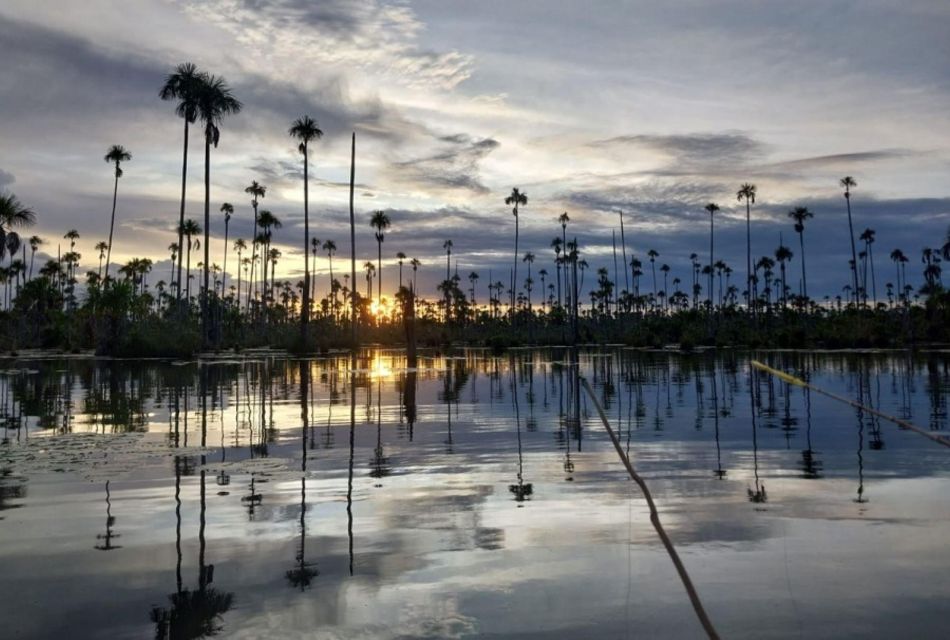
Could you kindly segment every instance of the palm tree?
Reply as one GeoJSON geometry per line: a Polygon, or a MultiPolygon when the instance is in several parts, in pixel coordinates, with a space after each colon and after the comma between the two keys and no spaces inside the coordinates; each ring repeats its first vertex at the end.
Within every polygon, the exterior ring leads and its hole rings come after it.
{"type": "Polygon", "coordinates": [[[520,192],[518,188],[513,188],[511,194],[504,199],[505,205],[513,205],[512,213],[516,221],[515,233],[514,266],[512,288],[512,309],[514,308],[514,304],[515,291],[517,287],[517,269],[519,253],[518,247],[519,233],[519,220],[518,218],[519,206],[526,206],[528,202],[527,194],[520,192]]]}
{"type": "Polygon", "coordinates": [[[747,214],[747,283],[749,304],[754,318],[755,312],[755,307],[752,293],[753,287],[753,277],[751,253],[751,204],[755,202],[756,190],[756,185],[749,183],[744,183],[737,192],[737,200],[741,201],[745,199],[747,214]]]}
{"type": "Polygon", "coordinates": [[[251,292],[252,282],[254,278],[257,259],[257,246],[258,210],[259,200],[264,198],[266,194],[266,187],[253,180],[251,184],[243,190],[252,196],[252,206],[254,211],[253,232],[251,237],[252,245],[251,267],[247,285],[248,289],[247,298],[247,309],[250,310],[251,292]]]}
{"type": "Polygon", "coordinates": [[[713,232],[714,218],[714,214],[720,210],[720,207],[714,203],[709,203],[703,208],[709,213],[710,219],[710,254],[709,265],[710,265],[708,298],[710,307],[711,310],[714,304],[713,295],[713,276],[714,254],[714,237],[713,232]]]}
{"type": "Polygon", "coordinates": [[[907,262],[908,260],[902,250],[898,249],[894,249],[890,254],[890,258],[895,264],[897,279],[897,289],[899,299],[903,295],[902,276],[901,271],[903,264],[907,262]]]}
{"type": "Polygon", "coordinates": [[[198,91],[197,102],[198,116],[204,124],[205,132],[205,151],[204,174],[205,193],[204,212],[204,240],[203,295],[201,300],[203,340],[208,343],[211,337],[208,308],[209,296],[209,266],[210,188],[210,163],[211,145],[217,148],[220,138],[220,125],[225,116],[238,113],[243,106],[233,95],[224,78],[208,74],[198,91]]]}
{"type": "Polygon", "coordinates": [[[417,271],[419,266],[421,266],[421,261],[416,258],[412,258],[410,261],[410,265],[412,266],[413,276],[413,292],[415,293],[417,290],[417,271]]]}
{"type": "Polygon", "coordinates": [[[663,274],[664,282],[664,288],[662,292],[665,300],[667,301],[667,306],[669,306],[668,297],[668,275],[670,271],[669,265],[663,264],[660,269],[663,274]]]}
{"type": "Polygon", "coordinates": [[[404,261],[407,257],[404,252],[401,251],[396,253],[399,269],[399,289],[402,289],[403,283],[403,265],[404,261]]]}
{"type": "MultiPolygon", "coordinates": [[[[184,228],[185,214],[187,166],[189,131],[189,125],[194,123],[198,116],[198,97],[200,89],[207,79],[207,74],[200,72],[193,63],[184,63],[177,66],[174,72],[167,77],[165,83],[159,91],[159,95],[162,100],[178,100],[175,111],[184,121],[182,181],[180,205],[180,212],[178,224],[178,247],[183,246],[182,228],[184,228]]],[[[179,252],[177,268],[177,278],[178,284],[177,297],[180,301],[182,287],[181,283],[182,265],[181,251],[179,252]]]]}
{"type": "Polygon", "coordinates": [[[307,254],[310,241],[309,236],[309,224],[308,165],[309,161],[308,146],[311,141],[322,138],[323,132],[308,114],[293,122],[288,132],[290,136],[300,140],[298,149],[304,158],[304,255],[305,261],[304,268],[303,312],[301,316],[301,336],[306,345],[309,318],[311,311],[310,280],[310,270],[309,259],[307,254]]]}
{"type": "Polygon", "coordinates": [[[786,262],[793,258],[793,254],[791,250],[782,244],[780,239],[780,245],[775,251],[775,259],[779,262],[780,266],[782,289],[782,301],[783,309],[787,303],[786,266],[786,262]]]}
{"type": "MultiPolygon", "coordinates": [[[[35,254],[39,246],[40,246],[45,242],[38,236],[34,235],[29,239],[29,243],[31,250],[31,254],[29,272],[29,279],[32,279],[33,269],[35,254]]],[[[95,247],[98,249],[98,245],[95,247]]],[[[101,272],[101,265],[100,270],[101,272]]]]}
{"type": "Polygon", "coordinates": [[[12,228],[32,226],[35,222],[35,213],[20,202],[12,192],[5,194],[0,194],[0,260],[4,259],[9,251],[11,257],[19,250],[21,243],[21,237],[12,228]]]}
{"type": "Polygon", "coordinates": [[[476,307],[475,284],[479,278],[479,274],[473,270],[468,276],[468,278],[470,285],[471,300],[473,312],[473,316],[477,315],[476,307]]]}
{"type": "Polygon", "coordinates": [[[226,291],[227,263],[229,228],[229,223],[234,211],[233,205],[227,202],[223,202],[219,210],[224,214],[225,226],[224,249],[221,294],[223,298],[226,291]]]}
{"type": "MultiPolygon", "coordinates": [[[[865,250],[867,254],[867,260],[870,264],[871,277],[872,283],[872,298],[877,305],[876,287],[876,283],[874,267],[872,246],[875,240],[876,232],[870,228],[866,228],[860,236],[860,239],[865,242],[865,250]]],[[[865,281],[865,305],[867,300],[866,282],[867,276],[865,269],[864,279],[865,281]]]]}
{"type": "Polygon", "coordinates": [[[243,254],[247,247],[245,240],[239,237],[235,242],[233,248],[238,254],[238,270],[237,268],[238,278],[236,292],[237,292],[236,299],[238,311],[240,309],[241,287],[241,268],[244,263],[243,254]]]}
{"type": "Polygon", "coordinates": [[[799,234],[802,272],[802,296],[806,301],[808,297],[807,288],[804,245],[803,239],[804,225],[806,220],[814,217],[813,213],[804,207],[796,207],[788,212],[788,216],[795,221],[795,231],[799,234]]]}
{"type": "Polygon", "coordinates": [[[190,258],[192,249],[197,250],[200,246],[200,241],[192,238],[197,234],[201,233],[201,229],[197,222],[192,219],[187,219],[184,224],[181,231],[182,235],[186,237],[187,262],[186,273],[186,301],[190,306],[190,285],[191,281],[190,266],[190,258]]]}
{"type": "MultiPolygon", "coordinates": [[[[528,277],[526,283],[531,282],[531,266],[535,260],[535,256],[532,252],[527,252],[524,256],[522,261],[528,264],[528,277]]],[[[528,307],[529,313],[531,310],[531,290],[530,285],[527,286],[528,296],[528,307]]]]}
{"type": "Polygon", "coordinates": [[[108,244],[107,256],[105,268],[105,279],[108,280],[109,268],[109,263],[111,260],[111,251],[113,240],[113,236],[116,206],[118,180],[123,174],[121,167],[121,163],[132,159],[132,154],[120,145],[113,145],[104,157],[104,161],[114,165],[114,192],[108,244]]]}
{"type": "Polygon", "coordinates": [[[266,308],[266,297],[268,289],[267,270],[267,265],[272,235],[272,229],[281,228],[282,225],[279,219],[269,210],[261,210],[258,219],[258,226],[261,230],[259,237],[263,248],[261,256],[262,262],[262,270],[261,272],[262,280],[261,293],[262,303],[266,308]]]}
{"type": "Polygon", "coordinates": [[[839,180],[839,184],[845,189],[844,196],[846,198],[849,228],[849,237],[851,245],[852,255],[852,263],[851,263],[853,287],[852,291],[856,299],[858,292],[857,265],[857,256],[853,228],[850,201],[850,191],[852,187],[856,187],[858,185],[852,176],[846,176],[839,180]]]}
{"type": "Polygon", "coordinates": [[[655,261],[656,258],[659,257],[659,253],[653,249],[648,250],[648,256],[651,264],[653,284],[653,289],[654,297],[657,293],[657,287],[655,261]]]}
{"type": "Polygon", "coordinates": [[[443,242],[443,247],[446,251],[446,280],[450,280],[450,258],[452,251],[453,244],[452,240],[447,240],[443,242]]]}
{"type": "Polygon", "coordinates": [[[385,230],[391,226],[391,221],[384,211],[378,210],[373,212],[371,219],[371,226],[375,231],[375,237],[377,241],[378,249],[378,274],[377,287],[378,299],[382,301],[382,296],[381,292],[382,282],[381,247],[384,240],[385,230]]]}
{"type": "Polygon", "coordinates": [[[333,287],[333,279],[332,260],[333,254],[337,251],[337,247],[334,241],[327,239],[322,246],[323,250],[327,252],[329,264],[330,286],[330,291],[333,298],[334,307],[336,300],[336,296],[333,287]]]}
{"type": "Polygon", "coordinates": [[[371,300],[372,296],[372,280],[376,270],[376,268],[371,261],[366,261],[363,266],[366,273],[367,287],[367,300],[371,300]]]}

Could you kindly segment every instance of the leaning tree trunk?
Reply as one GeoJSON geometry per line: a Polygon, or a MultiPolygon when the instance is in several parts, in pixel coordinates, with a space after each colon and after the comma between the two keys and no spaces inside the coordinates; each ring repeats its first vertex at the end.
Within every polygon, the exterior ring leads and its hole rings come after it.
{"type": "Polygon", "coordinates": [[[113,240],[113,236],[115,216],[117,197],[117,187],[119,175],[119,163],[116,161],[116,166],[114,184],[114,190],[110,228],[107,252],[107,259],[105,269],[105,279],[108,280],[109,268],[109,264],[111,260],[111,251],[113,240]]]}
{"type": "Polygon", "coordinates": [[[851,245],[852,255],[852,276],[854,291],[854,300],[857,307],[858,295],[858,270],[856,251],[852,221],[850,202],[850,192],[846,190],[845,195],[847,206],[849,229],[849,237],[851,245]]]}

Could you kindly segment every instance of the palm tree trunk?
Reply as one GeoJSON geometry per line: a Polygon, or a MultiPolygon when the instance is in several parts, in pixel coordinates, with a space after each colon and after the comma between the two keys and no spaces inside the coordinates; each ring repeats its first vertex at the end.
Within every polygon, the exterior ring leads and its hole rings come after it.
{"type": "Polygon", "coordinates": [[[310,283],[310,267],[309,256],[310,246],[309,222],[308,159],[308,148],[306,143],[304,143],[304,252],[305,266],[303,296],[303,304],[301,312],[301,330],[302,348],[306,348],[308,336],[308,325],[309,321],[311,300],[310,283]]]}
{"type": "Polygon", "coordinates": [[[188,155],[189,133],[189,123],[187,118],[185,118],[184,129],[183,156],[182,181],[179,222],[178,229],[178,242],[177,279],[178,286],[176,293],[176,298],[180,303],[182,286],[181,280],[182,272],[182,263],[183,229],[185,212],[186,194],[187,160],[188,155]]]}
{"type": "Polygon", "coordinates": [[[851,211],[850,202],[850,194],[848,190],[846,190],[845,194],[847,206],[849,229],[849,237],[851,245],[852,255],[852,271],[855,303],[857,303],[858,289],[858,280],[856,248],[855,245],[851,211]]]}
{"type": "Polygon", "coordinates": [[[873,259],[873,251],[872,246],[869,242],[867,246],[868,260],[870,265],[872,284],[872,298],[875,302],[875,306],[877,304],[876,287],[876,282],[873,259]]]}
{"type": "Polygon", "coordinates": [[[803,231],[799,232],[800,240],[801,261],[802,265],[802,294],[804,299],[807,300],[808,297],[807,292],[806,269],[805,266],[805,253],[803,239],[803,231]]]}
{"type": "MultiPolygon", "coordinates": [[[[710,210],[710,257],[709,266],[710,270],[709,277],[709,287],[708,298],[711,312],[714,305],[714,235],[714,219],[713,212],[710,210]]],[[[714,207],[710,207],[711,210],[714,207]]]]}
{"type": "Polygon", "coordinates": [[[222,299],[226,296],[226,292],[227,263],[229,228],[229,221],[226,217],[225,222],[224,256],[223,260],[221,294],[222,299]]]}
{"type": "Polygon", "coordinates": [[[352,132],[351,151],[351,164],[349,198],[350,228],[351,250],[351,279],[353,287],[350,293],[351,297],[351,328],[352,348],[355,349],[357,345],[357,324],[358,320],[356,298],[356,256],[355,233],[354,191],[355,185],[355,131],[352,132]]]}
{"type": "Polygon", "coordinates": [[[378,300],[381,301],[382,297],[381,293],[382,281],[381,253],[381,247],[382,241],[378,241],[378,251],[377,286],[378,300]]]}
{"type": "Polygon", "coordinates": [[[746,197],[747,211],[747,296],[749,307],[753,315],[753,320],[755,317],[755,301],[753,287],[753,277],[751,255],[751,224],[750,201],[746,197]]]}
{"type": "Polygon", "coordinates": [[[257,251],[257,244],[256,240],[257,236],[258,208],[257,196],[255,196],[253,203],[254,214],[253,229],[253,233],[251,237],[252,247],[252,253],[250,271],[249,277],[247,283],[247,299],[246,304],[247,312],[250,312],[250,307],[252,292],[252,288],[256,269],[257,251]]]}
{"type": "Polygon", "coordinates": [[[518,208],[516,203],[514,211],[516,222],[514,262],[514,266],[512,279],[511,294],[512,324],[514,321],[514,311],[516,299],[517,279],[517,271],[519,243],[519,227],[518,208]]]}
{"type": "Polygon", "coordinates": [[[191,237],[189,234],[188,238],[187,261],[186,284],[186,303],[190,306],[190,260],[191,248],[192,244],[191,241],[191,237]]]}
{"type": "Polygon", "coordinates": [[[108,279],[109,269],[109,263],[111,260],[111,250],[112,246],[115,216],[117,196],[117,187],[119,175],[118,172],[119,169],[118,162],[116,162],[116,169],[114,183],[114,194],[113,198],[111,219],[107,253],[107,259],[105,269],[105,278],[108,279]]]}
{"type": "Polygon", "coordinates": [[[209,256],[210,218],[210,152],[211,142],[209,137],[206,133],[205,142],[204,183],[205,188],[204,217],[204,244],[203,285],[200,297],[202,331],[203,341],[206,346],[209,342],[211,334],[209,320],[209,286],[210,264],[209,256]]]}

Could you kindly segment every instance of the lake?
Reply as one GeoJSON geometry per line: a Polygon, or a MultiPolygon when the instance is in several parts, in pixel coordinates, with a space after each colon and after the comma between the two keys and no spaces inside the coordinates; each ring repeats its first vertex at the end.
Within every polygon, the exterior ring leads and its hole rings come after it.
{"type": "Polygon", "coordinates": [[[34,356],[0,360],[0,636],[14,638],[564,638],[705,637],[679,577],[651,522],[643,495],[631,481],[579,377],[587,379],[630,458],[652,491],[662,521],[721,637],[751,638],[945,637],[950,633],[942,608],[950,595],[950,449],[854,407],[750,370],[750,355],[835,393],[934,431],[948,430],[950,353],[678,352],[583,348],[575,358],[567,349],[421,352],[418,367],[408,370],[401,351],[377,349],[305,360],[262,351],[228,359],[176,362],[34,356]]]}

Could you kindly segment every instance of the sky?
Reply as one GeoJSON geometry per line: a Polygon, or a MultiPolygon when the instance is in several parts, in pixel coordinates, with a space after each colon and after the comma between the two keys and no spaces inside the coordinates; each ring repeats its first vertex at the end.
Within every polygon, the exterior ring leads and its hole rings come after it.
{"type": "MultiPolygon", "coordinates": [[[[879,296],[895,274],[889,253],[899,247],[909,256],[909,281],[920,284],[920,250],[945,243],[950,214],[950,4],[937,1],[672,2],[517,0],[387,2],[380,0],[132,0],[120,6],[108,1],[5,0],[0,7],[0,123],[0,190],[12,191],[38,214],[34,232],[49,241],[43,250],[54,256],[66,230],[78,229],[84,267],[96,269],[94,244],[107,238],[114,176],[102,157],[111,144],[122,144],[134,154],[120,178],[113,263],[144,255],[156,261],[151,281],[168,280],[169,254],[179,210],[183,122],[157,92],[174,66],[187,60],[226,79],[244,110],[222,122],[220,144],[211,154],[212,262],[223,264],[224,226],[220,203],[235,205],[229,237],[250,237],[253,214],[244,188],[254,179],[269,187],[263,205],[283,221],[273,240],[282,253],[277,279],[300,279],[303,266],[303,159],[287,132],[292,121],[308,113],[326,134],[311,150],[310,215],[313,235],[337,242],[336,272],[349,255],[348,194],[350,136],[357,133],[356,206],[358,265],[377,256],[369,215],[383,209],[393,221],[383,244],[385,294],[397,286],[396,251],[421,260],[420,293],[430,295],[445,272],[444,240],[453,240],[453,266],[465,280],[472,270],[480,273],[478,297],[485,299],[488,280],[506,280],[514,255],[514,219],[503,198],[516,186],[529,196],[520,214],[519,254],[535,253],[534,270],[554,271],[551,238],[561,234],[557,216],[569,213],[568,229],[591,268],[613,267],[612,238],[623,210],[626,251],[644,261],[651,248],[689,288],[691,252],[708,262],[710,201],[722,207],[715,221],[716,255],[742,277],[745,269],[745,210],[735,193],[744,181],[758,185],[752,213],[752,255],[773,255],[781,240],[793,250],[788,285],[798,290],[801,251],[787,210],[806,205],[815,215],[804,231],[809,294],[835,296],[849,280],[847,214],[838,179],[849,174],[859,182],[852,198],[855,234],[872,227],[879,296]]],[[[203,217],[202,148],[194,135],[189,158],[187,217],[203,217]]],[[[323,256],[315,267],[319,278],[329,272],[323,256]]]]}

